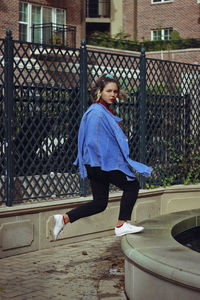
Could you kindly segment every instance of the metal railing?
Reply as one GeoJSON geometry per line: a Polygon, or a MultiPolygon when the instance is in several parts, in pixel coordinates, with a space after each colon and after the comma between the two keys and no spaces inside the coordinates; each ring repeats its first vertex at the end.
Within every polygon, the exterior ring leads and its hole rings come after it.
{"type": "Polygon", "coordinates": [[[66,25],[53,23],[51,22],[52,23],[34,24],[33,25],[31,29],[32,29],[32,42],[35,43],[39,43],[49,45],[62,46],[66,46],[71,48],[75,48],[76,46],[76,27],[71,25],[66,25]]]}
{"type": "Polygon", "coordinates": [[[91,103],[90,96],[91,86],[98,76],[108,72],[118,77],[122,86],[128,93],[127,99],[122,103],[117,103],[114,107],[116,114],[123,118],[123,130],[127,136],[130,148],[130,157],[153,167],[153,174],[148,180],[140,178],[141,187],[155,186],[194,182],[200,182],[200,102],[199,96],[200,92],[200,65],[187,64],[146,58],[144,51],[138,56],[102,51],[88,50],[84,41],[79,49],[73,48],[41,45],[12,40],[11,32],[7,31],[6,38],[0,41],[0,201],[9,206],[18,201],[40,198],[80,195],[86,195],[89,190],[87,180],[80,180],[78,170],[73,164],[77,153],[77,142],[78,130],[81,118],[84,112],[91,103]]]}

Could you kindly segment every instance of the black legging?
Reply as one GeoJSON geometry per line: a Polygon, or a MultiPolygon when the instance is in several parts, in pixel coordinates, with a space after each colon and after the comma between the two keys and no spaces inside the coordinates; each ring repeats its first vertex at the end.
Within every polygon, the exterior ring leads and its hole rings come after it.
{"type": "Polygon", "coordinates": [[[86,164],[87,173],[91,186],[93,196],[93,200],[87,203],[80,205],[74,209],[68,212],[67,213],[69,217],[71,223],[81,218],[93,215],[101,212],[105,210],[107,206],[108,202],[109,192],[109,184],[112,184],[123,190],[123,193],[120,204],[119,220],[130,220],[133,208],[138,196],[139,187],[139,183],[137,179],[132,181],[128,181],[125,174],[122,172],[117,170],[115,171],[103,171],[98,167],[91,167],[86,164]]]}

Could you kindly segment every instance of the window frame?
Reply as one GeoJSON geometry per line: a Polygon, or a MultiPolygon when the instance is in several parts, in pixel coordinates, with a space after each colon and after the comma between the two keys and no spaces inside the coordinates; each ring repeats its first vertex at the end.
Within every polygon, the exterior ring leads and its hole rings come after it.
{"type": "Polygon", "coordinates": [[[20,10],[19,13],[19,38],[20,36],[20,24],[23,25],[27,26],[26,27],[26,33],[27,41],[30,41],[31,37],[31,30],[27,30],[30,28],[30,22],[32,22],[31,17],[30,11],[30,7],[27,2],[20,1],[20,5],[22,4],[27,6],[27,21],[20,21],[20,10]]]}
{"type": "Polygon", "coordinates": [[[174,1],[175,0],[151,0],[151,4],[155,5],[158,4],[170,3],[174,1]],[[156,2],[153,1],[158,1],[156,2]]]}
{"type": "MultiPolygon", "coordinates": [[[[38,5],[34,3],[29,3],[21,1],[20,0],[20,4],[24,4],[28,6],[28,10],[27,16],[28,14],[27,22],[21,21],[20,20],[20,14],[19,17],[19,37],[20,35],[20,24],[28,26],[27,27],[27,38],[26,42],[31,42],[32,40],[32,32],[31,27],[33,26],[32,17],[32,7],[35,6],[35,7],[37,6],[41,8],[40,23],[41,24],[43,24],[43,12],[44,8],[50,8],[51,10],[51,15],[52,23],[57,23],[57,9],[60,10],[62,10],[64,13],[64,24],[62,25],[66,25],[66,10],[61,8],[48,6],[42,5],[38,5]]],[[[42,42],[42,33],[41,31],[40,42],[42,42]]]]}
{"type": "Polygon", "coordinates": [[[165,41],[170,40],[170,33],[174,30],[171,28],[162,28],[162,29],[152,29],[151,32],[151,41],[160,41],[158,40],[165,41]],[[161,36],[159,40],[159,36],[157,33],[158,39],[153,39],[154,35],[154,32],[159,32],[159,30],[161,31],[161,36]],[[169,32],[169,38],[167,39],[165,39],[166,34],[165,33],[166,30],[170,31],[169,32]]]}

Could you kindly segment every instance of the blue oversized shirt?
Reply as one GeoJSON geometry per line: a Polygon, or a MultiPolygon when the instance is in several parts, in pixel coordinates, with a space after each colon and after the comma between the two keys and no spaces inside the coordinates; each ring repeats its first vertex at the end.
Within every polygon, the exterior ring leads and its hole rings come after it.
{"type": "Polygon", "coordinates": [[[118,124],[118,123],[123,120],[115,116],[110,112],[101,104],[92,104],[85,113],[82,118],[79,130],[78,141],[78,154],[74,165],[79,165],[80,175],[83,178],[87,177],[87,172],[84,165],[87,164],[93,167],[100,167],[103,171],[119,170],[126,174],[129,177],[136,177],[135,172],[139,173],[146,177],[150,176],[152,170],[153,169],[139,162],[131,160],[129,157],[129,148],[126,136],[118,124]]]}

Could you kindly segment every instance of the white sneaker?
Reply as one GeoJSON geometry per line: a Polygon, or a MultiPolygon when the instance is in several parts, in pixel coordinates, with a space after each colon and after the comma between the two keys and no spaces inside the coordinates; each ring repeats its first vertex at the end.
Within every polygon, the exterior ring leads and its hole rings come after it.
{"type": "Polygon", "coordinates": [[[63,215],[59,214],[55,215],[54,216],[54,230],[53,230],[55,241],[62,230],[63,230],[64,226],[63,219],[63,215]]]}
{"type": "Polygon", "coordinates": [[[140,226],[135,226],[130,224],[126,222],[119,228],[115,227],[115,232],[116,236],[121,236],[132,233],[136,233],[140,232],[144,230],[144,227],[140,226]]]}

